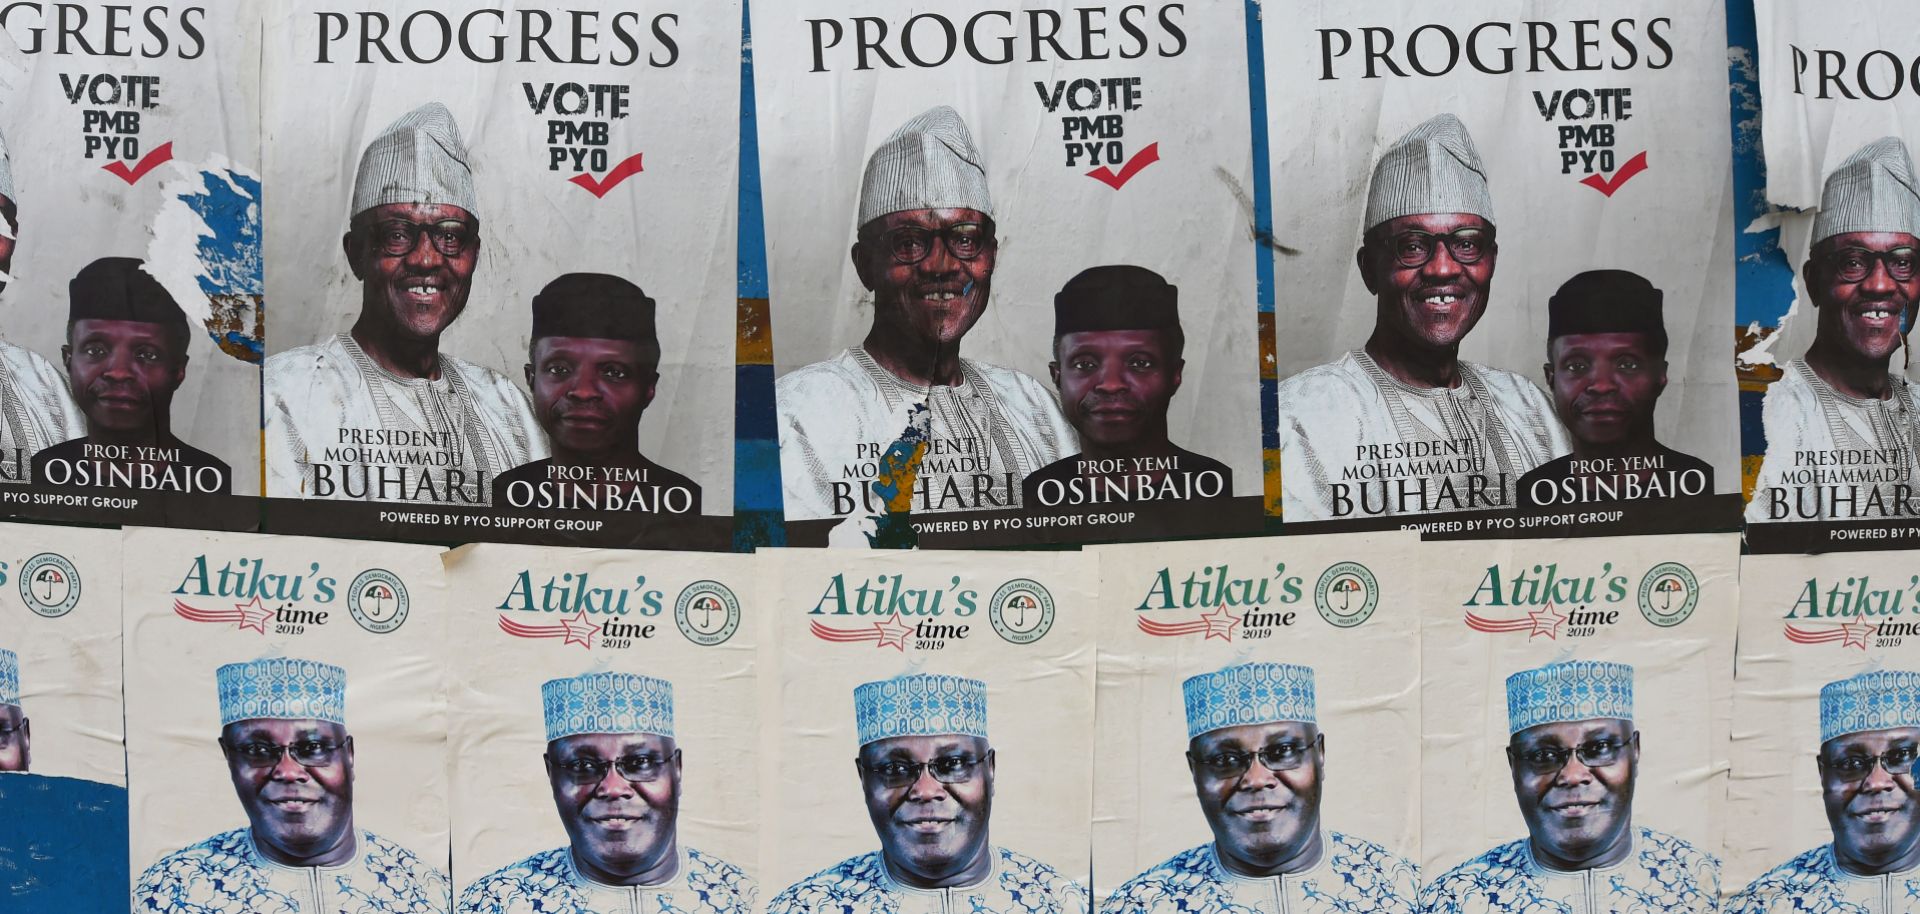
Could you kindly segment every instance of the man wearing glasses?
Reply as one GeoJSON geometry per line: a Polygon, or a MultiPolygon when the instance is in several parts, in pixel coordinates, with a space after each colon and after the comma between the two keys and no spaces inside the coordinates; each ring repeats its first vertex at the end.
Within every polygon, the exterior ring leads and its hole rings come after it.
{"type": "Polygon", "coordinates": [[[1305,521],[1511,507],[1519,476],[1568,451],[1567,439],[1544,392],[1518,374],[1460,360],[1459,346],[1485,313],[1498,254],[1491,197],[1483,163],[1464,125],[1452,114],[1440,114],[1413,129],[1383,152],[1373,171],[1365,211],[1365,230],[1356,261],[1362,282],[1376,298],[1376,324],[1364,347],[1284,380],[1277,388],[1285,518],[1305,521]]]}
{"type": "Polygon", "coordinates": [[[218,742],[250,827],[223,833],[160,859],[141,876],[133,896],[135,911],[169,914],[333,914],[350,911],[384,914],[443,914],[451,908],[451,890],[446,874],[423,863],[413,853],[353,824],[354,745],[344,723],[346,680],[343,668],[310,660],[277,658],[224,665],[216,670],[222,725],[218,742]]]}
{"type": "Polygon", "coordinates": [[[1189,742],[1187,760],[1200,806],[1215,840],[1183,852],[1126,882],[1100,906],[1100,914],[1180,914],[1197,911],[1248,911],[1260,914],[1335,910],[1347,914],[1413,914],[1419,876],[1415,865],[1369,841],[1323,828],[1319,816],[1326,741],[1317,726],[1313,669],[1280,663],[1245,663],[1189,678],[1183,684],[1189,742]]]}
{"type": "Polygon", "coordinates": [[[1916,792],[1913,765],[1920,752],[1920,672],[1883,670],[1870,672],[1824,685],[1820,701],[1821,746],[1815,758],[1833,842],[1803,853],[1769,871],[1736,895],[1727,906],[1728,914],[1784,914],[1788,912],[1839,911],[1881,914],[1909,910],[1913,899],[1920,896],[1920,798],[1916,792]]]}
{"type": "Polygon", "coordinates": [[[986,684],[978,680],[942,675],[912,674],[857,686],[854,697],[860,748],[855,762],[869,814],[881,844],[880,850],[850,858],[787,887],[772,901],[768,914],[1084,914],[1090,905],[1086,889],[1038,860],[990,843],[987,829],[993,800],[994,754],[986,735],[986,684]]]}
{"type": "Polygon", "coordinates": [[[1815,311],[1815,339],[1803,357],[1789,362],[1782,377],[1769,386],[1762,409],[1767,449],[1746,514],[1749,522],[1875,518],[1920,512],[1920,442],[1915,442],[1920,414],[1920,386],[1889,371],[1891,356],[1904,346],[1920,293],[1916,248],[1920,246],[1920,193],[1911,159],[1902,141],[1889,136],[1867,144],[1842,163],[1826,180],[1802,277],[1815,311]]]}
{"type": "MultiPolygon", "coordinates": [[[[67,384],[47,359],[25,348],[0,340],[0,482],[25,483],[30,479],[28,460],[46,447],[86,434],[85,421],[69,395],[67,384]]],[[[16,193],[6,139],[0,134],[0,291],[10,282],[19,225],[16,193]]]]}
{"type": "Polygon", "coordinates": [[[1421,893],[1421,912],[1532,912],[1550,910],[1578,912],[1705,912],[1715,909],[1719,891],[1719,861],[1677,837],[1632,824],[1632,803],[1641,739],[1633,724],[1633,668],[1605,661],[1567,661],[1517,673],[1506,679],[1510,734],[1505,756],[1529,837],[1504,844],[1458,866],[1428,884],[1421,893]]]}
{"type": "Polygon", "coordinates": [[[873,295],[873,322],[863,342],[828,360],[798,368],[779,379],[776,389],[785,510],[790,521],[888,513],[887,500],[870,489],[875,474],[863,472],[897,441],[911,441],[922,455],[906,474],[889,474],[917,513],[1020,507],[1021,479],[1075,450],[1075,435],[1050,391],[1026,374],[961,357],[961,343],[987,308],[998,246],[983,161],[966,125],[952,108],[941,106],[915,116],[882,142],[866,165],[859,204],[859,229],[850,255],[859,280],[873,295]]]}
{"type": "Polygon", "coordinates": [[[491,500],[493,479],[501,472],[547,456],[547,445],[524,396],[504,375],[440,352],[440,338],[466,307],[480,248],[477,196],[457,124],[444,106],[432,102],[398,118],[368,145],[360,161],[343,249],[361,290],[361,313],[349,332],[271,356],[265,365],[266,451],[269,496],[483,505],[491,500]]]}
{"type": "Polygon", "coordinates": [[[12,650],[0,649],[0,771],[21,773],[30,771],[30,726],[21,704],[19,684],[19,664],[17,655],[12,650]]]}
{"type": "Polygon", "coordinates": [[[679,842],[677,832],[683,757],[674,739],[672,683],[627,673],[599,672],[545,682],[542,689],[548,743],[544,761],[555,804],[570,845],[541,852],[481,878],[463,889],[457,909],[462,914],[514,914],[536,910],[573,914],[626,914],[637,911],[689,914],[753,914],[756,886],[738,867],[679,842]]]}

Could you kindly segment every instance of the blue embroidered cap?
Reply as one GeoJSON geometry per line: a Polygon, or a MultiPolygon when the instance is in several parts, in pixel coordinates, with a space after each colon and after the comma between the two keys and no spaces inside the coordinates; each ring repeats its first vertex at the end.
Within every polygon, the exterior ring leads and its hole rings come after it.
{"type": "Polygon", "coordinates": [[[1555,663],[1513,674],[1506,681],[1510,733],[1516,733],[1537,725],[1605,718],[1632,720],[1633,716],[1633,667],[1621,663],[1575,660],[1555,663]]]}
{"type": "Polygon", "coordinates": [[[1850,678],[1829,683],[1822,688],[1820,696],[1821,743],[1847,734],[1900,727],[1920,727],[1920,672],[1900,670],[1879,670],[1859,674],[1850,678]]]}
{"type": "Polygon", "coordinates": [[[891,737],[951,734],[987,738],[987,687],[983,681],[955,676],[915,673],[860,685],[853,691],[859,744],[864,745],[891,737]]]}
{"type": "Polygon", "coordinates": [[[20,706],[19,674],[18,657],[12,650],[0,649],[0,705],[20,706]]]}
{"type": "Polygon", "coordinates": [[[1290,664],[1262,662],[1231,665],[1215,672],[1193,676],[1184,681],[1183,690],[1189,740],[1210,731],[1227,727],[1289,721],[1316,723],[1315,675],[1313,668],[1290,664]]]}
{"type": "Polygon", "coordinates": [[[672,684],[664,680],[636,674],[613,672],[595,672],[568,678],[551,680],[543,684],[542,693],[548,742],[579,734],[613,734],[644,733],[674,738],[672,684]]]}
{"type": "Polygon", "coordinates": [[[271,658],[224,665],[216,670],[222,727],[248,719],[315,719],[344,725],[346,677],[344,668],[320,662],[293,658],[271,658]]]}

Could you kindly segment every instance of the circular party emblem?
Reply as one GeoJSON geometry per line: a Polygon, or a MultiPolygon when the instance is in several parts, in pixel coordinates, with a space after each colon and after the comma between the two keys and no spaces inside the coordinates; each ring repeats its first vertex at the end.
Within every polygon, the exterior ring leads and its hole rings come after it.
{"type": "Polygon", "coordinates": [[[369,569],[356,576],[348,591],[347,605],[351,615],[361,627],[374,634],[384,634],[394,631],[404,623],[408,615],[409,603],[406,587],[397,576],[383,569],[369,569]]]}
{"type": "Polygon", "coordinates": [[[989,605],[989,619],[996,633],[1009,643],[1024,645],[1038,641],[1049,631],[1054,621],[1055,607],[1049,592],[1038,582],[1028,579],[1016,579],[1001,586],[995,593],[989,605]]]}
{"type": "Polygon", "coordinates": [[[678,628],[689,641],[704,646],[718,645],[730,639],[738,629],[741,616],[740,606],[734,594],[723,584],[709,580],[701,580],[688,585],[677,598],[675,608],[675,621],[678,628]]]}
{"type": "Polygon", "coordinates": [[[1352,562],[1341,562],[1328,567],[1319,578],[1315,593],[1315,607],[1324,620],[1338,628],[1351,628],[1364,623],[1373,613],[1377,606],[1379,593],[1376,579],[1366,566],[1352,562]]]}
{"type": "Polygon", "coordinates": [[[41,616],[52,618],[66,615],[76,606],[81,594],[81,578],[75,566],[63,556],[53,553],[42,553],[32,557],[23,565],[18,581],[20,595],[29,609],[41,616]]]}
{"type": "Polygon", "coordinates": [[[1644,617],[1654,625],[1662,627],[1676,626],[1690,617],[1698,602],[1700,589],[1697,579],[1688,567],[1676,562],[1663,562],[1650,569],[1643,578],[1638,591],[1638,603],[1644,617]]]}

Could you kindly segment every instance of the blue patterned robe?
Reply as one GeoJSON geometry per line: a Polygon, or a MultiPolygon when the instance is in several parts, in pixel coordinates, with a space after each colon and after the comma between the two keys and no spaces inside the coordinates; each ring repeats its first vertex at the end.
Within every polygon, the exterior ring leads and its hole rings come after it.
{"type": "Polygon", "coordinates": [[[1655,912],[1709,912],[1718,909],[1719,861],[1679,838],[1646,828],[1636,828],[1631,852],[1620,862],[1610,866],[1570,872],[1549,869],[1533,859],[1527,838],[1507,843],[1455,867],[1428,884],[1421,893],[1422,914],[1490,914],[1495,911],[1534,914],[1651,914],[1655,912]]]}
{"type": "Polygon", "coordinates": [[[1371,842],[1338,832],[1326,832],[1322,839],[1323,852],[1315,865],[1301,872],[1270,877],[1250,877],[1232,873],[1221,864],[1212,842],[1187,850],[1124,883],[1100,905],[1099,914],[1414,914],[1419,880],[1417,866],[1371,842]]]}
{"type": "Polygon", "coordinates": [[[134,911],[161,914],[447,914],[451,907],[451,887],[446,874],[423,863],[412,853],[365,830],[360,831],[355,858],[338,866],[294,867],[274,863],[259,854],[246,827],[215,836],[163,858],[143,873],[133,893],[134,911]]]}
{"type": "Polygon", "coordinates": [[[1809,850],[1767,872],[1740,892],[1727,905],[1727,914],[1891,914],[1920,910],[1920,869],[1875,876],[1862,876],[1848,873],[1837,864],[1830,844],[1809,850]]]}
{"type": "Polygon", "coordinates": [[[897,883],[887,871],[880,851],[853,857],[785,888],[771,903],[767,914],[1087,914],[1091,907],[1088,889],[1044,864],[1022,854],[998,847],[991,849],[994,865],[988,876],[972,886],[937,889],[919,889],[897,883]]]}
{"type": "Polygon", "coordinates": [[[753,914],[758,889],[740,868],[695,849],[683,848],[674,878],[653,886],[612,886],[595,883],[580,873],[567,846],[532,855],[469,884],[462,892],[456,910],[462,914],[686,914],[753,914]]]}

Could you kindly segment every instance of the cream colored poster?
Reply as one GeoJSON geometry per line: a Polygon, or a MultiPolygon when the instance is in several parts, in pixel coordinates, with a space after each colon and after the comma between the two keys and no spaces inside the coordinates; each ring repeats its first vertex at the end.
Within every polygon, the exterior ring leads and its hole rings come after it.
{"type": "Polygon", "coordinates": [[[378,914],[433,914],[450,910],[444,597],[438,549],[429,547],[240,534],[220,535],[129,529],[123,539],[128,744],[133,900],[141,910],[265,914],[333,914],[344,909],[378,914]]]}
{"type": "Polygon", "coordinates": [[[452,651],[453,830],[457,910],[469,914],[517,914],[534,911],[750,914],[757,910],[758,831],[764,817],[756,783],[759,712],[756,689],[759,626],[765,621],[755,557],[481,545],[447,553],[449,645],[452,651]]]}
{"type": "Polygon", "coordinates": [[[770,914],[1081,914],[1086,911],[1094,702],[1094,562],[1077,553],[953,553],[774,550],[755,555],[769,587],[770,631],[762,665],[761,713],[771,722],[759,745],[765,816],[760,831],[770,914]]]}
{"type": "Polygon", "coordinates": [[[1096,757],[1099,761],[1094,813],[1094,889],[1102,914],[1151,914],[1231,908],[1265,914],[1412,913],[1419,885],[1420,708],[1419,589],[1431,551],[1421,553],[1412,534],[1377,533],[1099,547],[1100,600],[1096,757]]]}
{"type": "Polygon", "coordinates": [[[1701,913],[1715,909],[1721,886],[1718,844],[1727,770],[1738,541],[1732,534],[1424,545],[1438,569],[1422,630],[1423,722],[1422,851],[1426,876],[1421,909],[1435,912],[1567,910],[1701,913]]]}

